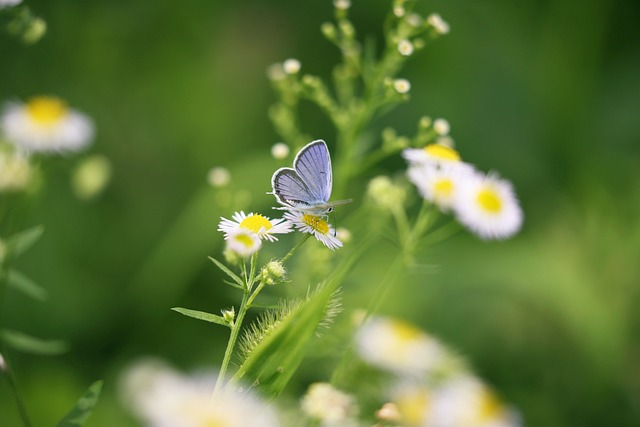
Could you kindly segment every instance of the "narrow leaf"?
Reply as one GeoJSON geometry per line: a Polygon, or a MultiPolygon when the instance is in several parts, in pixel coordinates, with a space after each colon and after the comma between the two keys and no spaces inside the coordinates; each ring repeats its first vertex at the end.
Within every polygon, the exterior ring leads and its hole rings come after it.
{"type": "Polygon", "coordinates": [[[55,427],[78,427],[83,426],[87,419],[88,419],[97,403],[100,396],[103,384],[103,381],[96,381],[86,391],[71,410],[55,427]]]}
{"type": "Polygon", "coordinates": [[[230,277],[239,285],[244,289],[244,283],[241,278],[234,273],[223,264],[217,260],[211,257],[208,258],[213,262],[224,272],[230,277]]]}
{"type": "Polygon", "coordinates": [[[234,282],[229,281],[227,280],[223,280],[224,283],[233,287],[244,291],[244,289],[243,287],[238,285],[234,282]]]}
{"type": "Polygon", "coordinates": [[[46,300],[48,291],[23,274],[15,270],[9,270],[7,277],[7,284],[17,290],[32,298],[42,301],[46,300]]]}
{"type": "Polygon", "coordinates": [[[57,355],[66,352],[68,348],[65,342],[58,340],[45,340],[17,331],[4,329],[0,333],[6,344],[19,351],[27,353],[46,355],[57,355]]]}
{"type": "Polygon", "coordinates": [[[44,227],[39,225],[15,234],[8,239],[7,244],[9,252],[11,256],[18,256],[23,253],[35,244],[39,239],[44,231],[44,227]]]}
{"type": "Polygon", "coordinates": [[[178,307],[174,307],[170,309],[189,317],[204,321],[221,325],[226,326],[230,326],[226,320],[221,316],[201,311],[194,310],[178,307]]]}

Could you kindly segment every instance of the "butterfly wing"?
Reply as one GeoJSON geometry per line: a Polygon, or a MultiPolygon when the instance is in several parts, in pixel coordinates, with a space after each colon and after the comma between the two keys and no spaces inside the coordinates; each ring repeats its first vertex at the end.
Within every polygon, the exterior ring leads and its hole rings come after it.
{"type": "Polygon", "coordinates": [[[272,175],[272,183],[273,193],[280,204],[294,207],[300,205],[308,206],[311,205],[315,197],[297,172],[291,168],[280,168],[272,175]]]}
{"type": "Polygon", "coordinates": [[[294,161],[294,168],[300,178],[308,190],[310,198],[308,204],[326,204],[331,196],[332,186],[332,172],[330,155],[326,143],[322,140],[317,140],[308,144],[299,151],[294,161]]]}

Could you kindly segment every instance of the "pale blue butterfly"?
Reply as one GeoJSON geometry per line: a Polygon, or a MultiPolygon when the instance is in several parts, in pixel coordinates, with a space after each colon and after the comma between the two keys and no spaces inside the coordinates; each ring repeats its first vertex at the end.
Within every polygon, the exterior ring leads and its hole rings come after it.
{"type": "Polygon", "coordinates": [[[326,143],[322,140],[316,140],[303,147],[297,154],[293,163],[293,168],[280,168],[273,174],[272,181],[273,192],[278,202],[284,207],[278,208],[306,213],[318,216],[323,216],[333,211],[335,206],[351,202],[351,200],[344,200],[329,202],[332,189],[332,179],[331,158],[326,143]]]}

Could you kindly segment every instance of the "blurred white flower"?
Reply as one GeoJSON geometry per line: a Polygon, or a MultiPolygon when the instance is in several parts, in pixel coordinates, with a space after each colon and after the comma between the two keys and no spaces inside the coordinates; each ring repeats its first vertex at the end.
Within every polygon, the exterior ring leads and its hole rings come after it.
{"type": "Polygon", "coordinates": [[[436,13],[433,13],[427,17],[427,23],[439,34],[446,34],[450,32],[450,27],[448,23],[442,19],[440,15],[436,13]]]}
{"type": "Polygon", "coordinates": [[[411,85],[409,81],[405,79],[397,79],[393,81],[393,86],[396,91],[401,94],[405,94],[409,92],[411,88],[411,85]]]}
{"type": "Polygon", "coordinates": [[[282,67],[285,73],[291,75],[296,74],[300,71],[301,67],[301,64],[299,60],[291,58],[284,61],[282,67]]]}
{"type": "Polygon", "coordinates": [[[523,220],[523,213],[512,187],[508,181],[500,179],[494,175],[482,175],[476,172],[471,179],[465,179],[460,185],[454,199],[453,207],[459,222],[483,239],[504,239],[510,237],[520,230],[523,220]]]}
{"type": "Polygon", "coordinates": [[[283,142],[279,142],[275,144],[274,144],[271,149],[271,155],[276,159],[280,160],[284,159],[289,155],[290,149],[288,145],[283,142]]]}
{"type": "Polygon", "coordinates": [[[323,426],[345,426],[348,421],[357,415],[358,409],[354,397],[341,391],[336,389],[328,383],[316,383],[311,384],[301,402],[302,410],[310,417],[321,421],[323,426]]]}
{"type": "Polygon", "coordinates": [[[28,153],[46,153],[72,151],[78,151],[86,147],[94,137],[94,126],[92,121],[85,115],[69,108],[65,102],[58,98],[46,96],[40,96],[31,99],[26,103],[15,102],[7,104],[0,120],[0,126],[5,139],[19,150],[28,153]]]}
{"type": "Polygon", "coordinates": [[[450,126],[449,122],[445,119],[441,118],[439,118],[433,121],[433,128],[435,132],[439,135],[443,136],[448,134],[450,131],[450,126]]]}
{"type": "Polygon", "coordinates": [[[208,172],[207,177],[207,181],[212,187],[219,188],[223,187],[229,184],[231,180],[231,175],[228,169],[221,167],[212,167],[208,172]]]}
{"type": "Polygon", "coordinates": [[[423,376],[438,370],[448,358],[447,351],[439,341],[414,326],[399,320],[381,317],[373,317],[360,327],[356,333],[356,343],[359,355],[362,359],[370,364],[389,371],[414,376],[423,376]]]}
{"type": "MultiPolygon", "coordinates": [[[[6,363],[4,358],[2,354],[0,352],[0,372],[5,371],[6,369],[6,363]]],[[[0,259],[1,261],[1,257],[0,259]]]]}
{"type": "Polygon", "coordinates": [[[469,374],[455,376],[432,390],[429,403],[424,413],[424,417],[421,424],[422,427],[517,427],[521,424],[515,411],[505,406],[490,389],[477,378],[469,374]]]}
{"type": "Polygon", "coordinates": [[[473,170],[473,166],[466,163],[462,162],[460,155],[456,150],[451,147],[435,143],[426,145],[423,149],[408,148],[402,151],[402,155],[409,164],[411,166],[417,165],[437,167],[444,167],[453,166],[473,170]]]}
{"type": "Polygon", "coordinates": [[[417,13],[412,13],[408,15],[405,18],[408,24],[414,27],[420,27],[423,23],[423,18],[417,13]]]}
{"type": "Polygon", "coordinates": [[[351,1],[349,0],[334,0],[333,3],[335,8],[339,10],[346,10],[350,8],[351,6],[351,1]]]}
{"type": "Polygon", "coordinates": [[[262,244],[262,241],[258,234],[244,228],[239,228],[225,234],[226,248],[241,257],[246,258],[252,255],[260,249],[262,244]]]}
{"type": "Polygon", "coordinates": [[[473,172],[468,168],[462,168],[453,166],[437,168],[425,165],[410,166],[407,173],[408,178],[417,188],[423,198],[435,204],[444,211],[448,211],[452,207],[456,193],[461,185],[461,181],[468,179],[473,179],[473,172]]]}
{"type": "Polygon", "coordinates": [[[345,243],[347,243],[352,240],[352,235],[351,231],[346,228],[342,227],[340,227],[336,229],[336,235],[339,240],[345,243]]]}
{"type": "Polygon", "coordinates": [[[110,180],[111,176],[111,164],[105,156],[99,155],[93,155],[83,160],[75,169],[72,175],[72,187],[77,197],[84,200],[90,199],[98,195],[106,187],[110,180]]]}
{"type": "Polygon", "coordinates": [[[241,229],[255,233],[259,238],[274,241],[278,240],[274,234],[285,234],[292,231],[291,224],[282,218],[272,220],[260,214],[251,213],[247,215],[242,211],[234,213],[231,220],[222,217],[218,227],[218,231],[222,231],[225,235],[225,239],[230,238],[230,235],[241,229]]]}
{"type": "Polygon", "coordinates": [[[319,241],[332,250],[334,250],[343,246],[335,231],[328,222],[324,220],[321,216],[317,216],[310,214],[297,211],[288,211],[283,215],[289,221],[301,232],[312,234],[319,241]]]}
{"type": "Polygon", "coordinates": [[[271,406],[249,392],[241,393],[235,389],[226,388],[212,398],[216,375],[185,376],[168,367],[164,363],[154,360],[140,361],[128,369],[123,376],[121,384],[121,392],[124,401],[137,416],[149,427],[276,427],[280,424],[271,406]]]}
{"type": "Polygon", "coordinates": [[[14,192],[23,190],[29,183],[32,175],[32,169],[27,159],[19,153],[5,150],[0,150],[0,193],[5,192],[14,192]]]}
{"type": "Polygon", "coordinates": [[[19,4],[23,1],[21,0],[0,0],[0,9],[5,8],[11,7],[19,4]]]}
{"type": "Polygon", "coordinates": [[[414,49],[414,47],[410,40],[404,39],[399,42],[397,47],[400,54],[404,56],[409,56],[413,53],[414,49]]]}

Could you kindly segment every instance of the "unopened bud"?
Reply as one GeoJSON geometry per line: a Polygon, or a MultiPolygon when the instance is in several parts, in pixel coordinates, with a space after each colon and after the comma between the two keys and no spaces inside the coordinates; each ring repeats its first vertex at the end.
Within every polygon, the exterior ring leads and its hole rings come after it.
{"type": "Polygon", "coordinates": [[[231,309],[222,310],[222,315],[224,319],[229,325],[233,325],[235,318],[235,311],[234,307],[229,308],[231,309]]]}
{"type": "Polygon", "coordinates": [[[270,261],[267,265],[263,267],[261,273],[261,277],[262,281],[268,285],[273,285],[284,282],[286,279],[286,269],[280,261],[270,261]]]}

